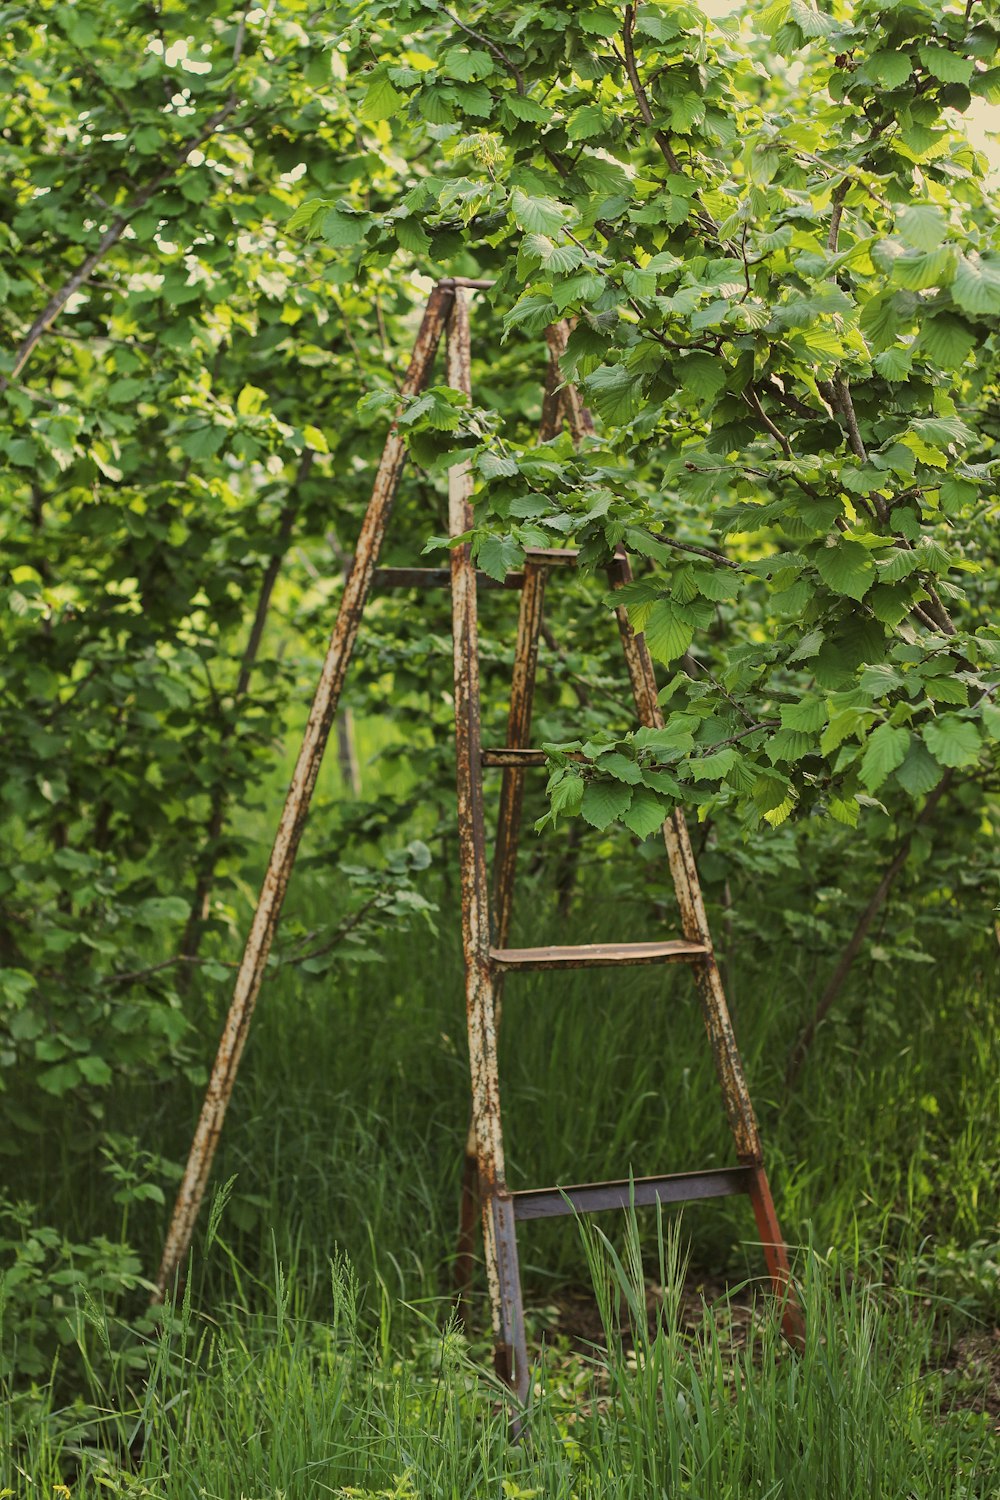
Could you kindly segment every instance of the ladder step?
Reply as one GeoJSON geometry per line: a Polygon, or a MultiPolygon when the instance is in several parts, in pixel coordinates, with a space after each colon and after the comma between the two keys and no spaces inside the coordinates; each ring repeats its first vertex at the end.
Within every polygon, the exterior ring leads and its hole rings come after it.
{"type": "Polygon", "coordinates": [[[591,1184],[520,1191],[510,1194],[516,1221],[629,1208],[631,1201],[638,1207],[749,1193],[754,1168],[740,1166],[706,1171],[681,1173],[635,1179],[627,1179],[591,1184]]]}
{"type": "MultiPolygon", "coordinates": [[[[486,749],[481,752],[481,762],[484,767],[546,767],[549,763],[549,759],[545,751],[540,749],[512,747],[500,747],[491,749],[486,749]]],[[[567,758],[574,761],[585,762],[586,758],[580,752],[570,752],[567,758]]]]}
{"type": "Polygon", "coordinates": [[[565,970],[597,966],[636,965],[677,962],[696,962],[710,955],[710,949],[704,945],[684,940],[669,940],[657,942],[621,943],[520,948],[490,948],[490,959],[495,968],[502,970],[565,970]]]}
{"type": "MultiPolygon", "coordinates": [[[[399,588],[448,589],[451,585],[450,568],[396,567],[381,567],[376,570],[374,578],[375,588],[399,588]]],[[[480,571],[476,576],[478,587],[489,590],[517,590],[524,587],[524,574],[519,572],[510,573],[501,582],[480,571]]]]}

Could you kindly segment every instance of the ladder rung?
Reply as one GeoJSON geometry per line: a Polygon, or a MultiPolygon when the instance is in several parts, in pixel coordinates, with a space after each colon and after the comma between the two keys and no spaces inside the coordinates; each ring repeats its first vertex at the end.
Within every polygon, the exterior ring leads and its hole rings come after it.
{"type": "MultiPolygon", "coordinates": [[[[481,754],[481,761],[484,766],[491,767],[546,767],[549,763],[549,758],[545,751],[540,749],[511,747],[501,747],[483,750],[481,754]]],[[[580,752],[572,752],[566,757],[574,761],[585,762],[586,758],[580,752]]]]}
{"type": "Polygon", "coordinates": [[[490,948],[490,960],[497,969],[550,970],[564,970],[596,966],[637,965],[676,962],[696,962],[709,955],[710,950],[704,945],[684,940],[653,942],[556,946],[525,948],[490,948]]]}
{"type": "Polygon", "coordinates": [[[638,1206],[689,1201],[699,1199],[737,1195],[749,1192],[753,1167],[731,1167],[705,1171],[681,1173],[576,1186],[547,1188],[515,1192],[511,1196],[516,1221],[628,1208],[631,1202],[638,1206]]]}
{"type": "MultiPolygon", "coordinates": [[[[451,573],[448,567],[381,567],[375,570],[374,585],[378,588],[410,588],[445,589],[451,586],[451,573]]],[[[580,550],[573,548],[526,548],[525,563],[536,567],[555,568],[575,568],[580,550]]],[[[486,589],[520,590],[524,585],[524,572],[509,572],[501,582],[480,571],[476,573],[478,587],[486,589]]],[[[616,558],[612,566],[620,565],[621,560],[616,558]]]]}
{"type": "MultiPolygon", "coordinates": [[[[377,588],[400,588],[449,589],[451,584],[450,568],[382,567],[375,571],[374,583],[377,588]]],[[[501,582],[480,571],[476,574],[478,587],[490,590],[508,589],[513,590],[521,589],[524,584],[524,574],[519,572],[511,573],[501,582]]]]}
{"type": "Polygon", "coordinates": [[[572,548],[525,548],[525,561],[550,567],[564,567],[571,568],[576,567],[580,549],[572,548]]]}

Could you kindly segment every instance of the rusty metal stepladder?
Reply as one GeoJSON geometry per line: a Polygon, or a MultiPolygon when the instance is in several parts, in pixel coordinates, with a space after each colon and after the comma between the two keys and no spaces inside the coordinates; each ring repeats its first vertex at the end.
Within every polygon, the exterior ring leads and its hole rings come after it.
{"type": "MultiPolygon", "coordinates": [[[[694,857],[683,815],[675,810],[662,827],[684,938],[655,942],[514,948],[508,946],[525,770],[547,764],[545,753],[528,745],[546,583],[549,570],[574,566],[576,555],[571,549],[528,550],[524,565],[506,745],[492,751],[481,746],[477,638],[476,572],[468,544],[453,549],[451,564],[455,682],[456,744],[464,951],[473,1111],[466,1151],[457,1270],[458,1293],[465,1298],[471,1273],[476,1206],[481,1212],[498,1371],[524,1403],[530,1386],[517,1246],[517,1224],[526,1220],[742,1194],[750,1198],[771,1285],[781,1304],[784,1332],[794,1344],[802,1341],[801,1313],[791,1285],[789,1263],[764,1166],[760,1137],[714,953],[694,857]],[[506,1183],[499,1095],[497,1031],[504,974],[513,971],[563,971],[588,967],[687,963],[693,970],[738,1163],[735,1167],[510,1192],[506,1183]],[[503,769],[493,873],[493,909],[491,922],[482,769],[503,769]]],[[[663,725],[652,662],[643,638],[632,631],[624,607],[615,612],[639,723],[654,729],[663,725]]],[[[459,292],[448,326],[448,384],[471,397],[469,327],[465,297],[459,292]]],[[[458,465],[449,472],[450,534],[458,537],[472,527],[471,478],[467,465],[458,465]]],[[[565,393],[569,426],[579,438],[590,423],[571,387],[565,393]]],[[[613,589],[632,581],[629,560],[620,550],[608,571],[613,589]]],[[[543,437],[554,435],[559,407],[543,414],[543,437]]],[[[561,331],[551,329],[549,342],[557,372],[561,331]]],[[[553,395],[551,367],[547,403],[553,395]]]]}
{"type": "MultiPolygon", "coordinates": [[[[774,1211],[754,1117],[711,943],[695,865],[683,818],[677,812],[663,825],[666,849],[681,912],[683,940],[570,948],[514,949],[507,945],[524,771],[545,763],[545,755],[527,746],[546,579],[551,570],[574,565],[576,554],[568,549],[528,551],[522,574],[509,576],[503,586],[522,590],[506,748],[484,752],[480,744],[477,603],[477,573],[467,544],[453,548],[449,569],[376,568],[406,452],[394,421],[387,438],[234,987],[234,993],[165,1242],[153,1301],[162,1300],[184,1265],[204,1192],[365,602],[374,585],[452,587],[458,814],[472,1108],[459,1265],[465,1275],[471,1266],[471,1166],[479,1196],[498,1369],[522,1402],[528,1393],[529,1377],[515,1227],[523,1219],[741,1193],[750,1196],[772,1286],[782,1300],[785,1331],[797,1341],[801,1318],[790,1286],[787,1254],[774,1211]],[[739,1165],[724,1169],[511,1194],[506,1185],[497,1066],[497,1024],[502,977],[508,970],[686,962],[694,971],[739,1165]],[[492,933],[486,852],[482,768],[503,768],[492,933]]],[[[467,291],[491,283],[445,277],[431,292],[401,395],[414,395],[427,382],[441,335],[446,329],[449,385],[471,395],[467,291]]],[[[619,627],[639,719],[648,726],[662,724],[651,659],[620,608],[619,627]]],[[[586,417],[574,388],[560,385],[558,360],[567,329],[550,330],[550,360],[542,427],[552,437],[563,414],[577,437],[586,429],[586,417]]],[[[461,463],[449,473],[450,534],[467,532],[471,518],[471,475],[461,463]]],[[[620,554],[610,569],[614,585],[630,579],[628,560],[620,554]]]]}

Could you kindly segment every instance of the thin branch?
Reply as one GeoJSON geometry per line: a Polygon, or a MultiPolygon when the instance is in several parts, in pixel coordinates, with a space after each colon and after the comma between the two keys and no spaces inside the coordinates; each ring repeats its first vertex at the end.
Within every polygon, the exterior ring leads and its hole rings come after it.
{"type": "Polygon", "coordinates": [[[442,6],[443,13],[467,35],[482,43],[504,66],[514,79],[518,94],[524,96],[527,91],[523,75],[506,52],[499,45],[483,34],[471,28],[458,18],[453,12],[442,6]]]}
{"type": "Polygon", "coordinates": [[[768,416],[763,409],[760,399],[753,387],[749,386],[743,394],[743,399],[758,418],[768,432],[779,444],[787,459],[794,458],[793,450],[787,438],[768,416]]]}
{"type": "Polygon", "coordinates": [[[119,240],[132,219],[157,191],[186,161],[191,152],[200,147],[233,112],[241,101],[234,95],[207,120],[199,133],[185,142],[172,161],[135,195],[124,211],[115,218],[103,234],[97,246],[54,294],[34,322],[15,354],[14,364],[9,376],[0,375],[0,391],[6,389],[11,381],[19,376],[36,346],[71,298],[87,281],[108,252],[119,240]]]}
{"type": "Polygon", "coordinates": [[[845,177],[834,190],[832,196],[832,213],[827,245],[829,253],[836,254],[838,246],[839,234],[845,199],[850,186],[850,179],[845,177]]]}
{"type": "Polygon", "coordinates": [[[191,965],[200,966],[217,964],[226,968],[238,968],[238,963],[212,959],[205,959],[185,954],[181,954],[141,969],[116,974],[103,981],[103,986],[108,987],[138,980],[178,965],[191,965]]]}
{"type": "Polygon", "coordinates": [[[738,572],[742,571],[741,565],[730,559],[720,552],[694,544],[685,543],[670,535],[661,532],[650,534],[657,540],[677,550],[697,556],[709,561],[716,565],[724,566],[738,572]]]}
{"type": "Polygon", "coordinates": [[[248,13],[245,9],[241,14],[238,24],[232,55],[231,64],[234,68],[239,63],[244,46],[248,13]]]}
{"type": "Polygon", "coordinates": [[[779,728],[781,723],[779,718],[759,721],[734,735],[726,739],[714,743],[704,748],[701,752],[702,757],[724,748],[735,744],[762,730],[772,728],[779,728]]]}
{"type": "Polygon", "coordinates": [[[667,136],[655,126],[655,118],[646,93],[638,73],[635,55],[633,37],[636,15],[635,5],[627,5],[625,11],[622,35],[625,69],[643,121],[653,132],[653,137],[672,173],[681,175],[680,165],[667,136]]]}

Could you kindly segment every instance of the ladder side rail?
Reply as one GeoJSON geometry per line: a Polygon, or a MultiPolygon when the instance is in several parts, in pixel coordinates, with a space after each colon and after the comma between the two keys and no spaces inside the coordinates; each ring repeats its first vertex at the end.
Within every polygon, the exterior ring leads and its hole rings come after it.
{"type": "MultiPolygon", "coordinates": [[[[684,935],[692,941],[703,943],[709,952],[705,960],[693,968],[709,1042],[739,1163],[752,1169],[748,1190],[772,1288],[782,1305],[782,1325],[788,1339],[797,1346],[803,1345],[804,1329],[801,1311],[792,1286],[787,1249],[778,1221],[764,1164],[759,1132],[718,966],[715,958],[697,869],[684,814],[677,808],[663,824],[663,836],[681,916],[684,935]]],[[[663,727],[664,717],[658,700],[653,663],[643,636],[632,630],[625,607],[618,607],[616,615],[640,723],[651,728],[663,727]]],[[[633,579],[629,559],[621,554],[610,573],[613,587],[624,585],[633,579]]]]}
{"type": "MultiPolygon", "coordinates": [[[[529,748],[539,648],[548,570],[544,562],[526,559],[522,579],[505,748],[529,748]]],[[[499,800],[496,845],[493,862],[493,946],[506,948],[512,919],[514,884],[520,839],[525,767],[519,765],[504,766],[499,800]]],[[[454,1276],[454,1285],[460,1313],[467,1327],[470,1321],[469,1294],[473,1276],[476,1221],[479,1211],[477,1150],[474,1123],[470,1116],[465,1149],[454,1276]]],[[[569,329],[564,323],[555,338],[548,337],[549,351],[538,440],[546,443],[558,434],[566,408],[559,360],[569,329]]],[[[504,972],[493,968],[494,1023],[498,1031],[502,1014],[504,972]]]]}
{"type": "MultiPolygon", "coordinates": [[[[683,813],[678,808],[664,821],[663,836],[680,912],[683,935],[690,941],[704,945],[709,951],[707,959],[694,970],[710,1044],[740,1164],[756,1164],[762,1160],[760,1138],[721,981],[712,950],[712,942],[694,858],[683,813]]],[[[663,728],[664,720],[658,699],[653,665],[644,638],[632,631],[624,606],[615,610],[639,720],[645,727],[663,728]]],[[[617,588],[631,581],[632,573],[627,558],[617,558],[612,573],[612,585],[617,588]]]]}
{"type": "MultiPolygon", "coordinates": [[[[153,1302],[161,1301],[187,1256],[283,904],[335,712],[371,586],[405,458],[405,443],[396,426],[401,407],[389,431],[341,601],[239,968],[232,999],[172,1215],[157,1276],[153,1302]]],[[[454,285],[443,284],[430,294],[400,395],[416,394],[426,383],[455,293],[454,285]]]]}
{"type": "MultiPolygon", "coordinates": [[[[513,1207],[506,1185],[500,1109],[496,1032],[489,947],[488,875],[482,793],[477,600],[475,570],[468,543],[451,551],[457,794],[467,1021],[472,1087],[472,1110],[484,1236],[484,1247],[498,1371],[524,1400],[528,1389],[528,1370],[513,1207]]],[[[448,385],[471,396],[468,305],[463,289],[457,291],[447,331],[448,385]]],[[[449,469],[449,534],[459,536],[472,526],[471,471],[466,460],[449,469]]]]}

